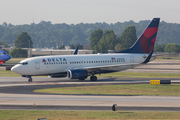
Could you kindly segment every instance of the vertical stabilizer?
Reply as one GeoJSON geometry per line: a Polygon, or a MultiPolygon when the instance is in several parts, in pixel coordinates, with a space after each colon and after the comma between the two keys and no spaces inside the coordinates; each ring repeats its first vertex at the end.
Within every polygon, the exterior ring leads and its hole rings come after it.
{"type": "Polygon", "coordinates": [[[77,47],[73,54],[73,55],[77,55],[78,53],[78,47],[77,47]]]}
{"type": "Polygon", "coordinates": [[[124,50],[118,53],[140,53],[147,54],[151,53],[154,49],[154,47],[156,39],[158,29],[160,18],[154,18],[150,23],[142,34],[138,39],[133,46],[128,49],[124,50]]]}

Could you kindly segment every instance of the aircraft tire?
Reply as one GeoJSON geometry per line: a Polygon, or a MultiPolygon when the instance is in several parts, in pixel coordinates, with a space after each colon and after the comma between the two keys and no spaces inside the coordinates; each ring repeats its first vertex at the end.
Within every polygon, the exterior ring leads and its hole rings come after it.
{"type": "Polygon", "coordinates": [[[32,78],[29,78],[28,81],[31,82],[32,82],[32,78]]]}
{"type": "Polygon", "coordinates": [[[92,81],[97,81],[97,77],[95,76],[91,76],[90,79],[92,81]]]}

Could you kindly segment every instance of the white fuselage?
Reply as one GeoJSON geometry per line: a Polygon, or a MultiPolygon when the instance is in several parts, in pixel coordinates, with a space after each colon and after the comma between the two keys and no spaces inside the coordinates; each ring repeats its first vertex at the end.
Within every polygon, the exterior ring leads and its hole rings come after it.
{"type": "Polygon", "coordinates": [[[30,58],[23,60],[18,64],[13,67],[12,70],[13,71],[19,74],[24,75],[36,76],[37,75],[49,75],[59,73],[67,72],[68,70],[77,69],[85,69],[87,70],[89,74],[95,71],[119,71],[127,69],[132,68],[139,65],[141,65],[137,63],[142,63],[145,59],[144,57],[148,55],[146,54],[129,54],[121,53],[118,53],[114,54],[101,54],[81,55],[65,55],[47,56],[43,56],[30,58]]]}

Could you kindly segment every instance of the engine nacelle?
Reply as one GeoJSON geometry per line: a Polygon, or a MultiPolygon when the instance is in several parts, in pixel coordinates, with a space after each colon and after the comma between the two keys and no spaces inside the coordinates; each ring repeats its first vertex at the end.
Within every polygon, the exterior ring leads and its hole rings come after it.
{"type": "Polygon", "coordinates": [[[68,70],[67,73],[67,77],[70,79],[78,79],[83,80],[87,78],[88,77],[88,73],[87,70],[82,70],[79,69],[75,70],[68,70]]]}

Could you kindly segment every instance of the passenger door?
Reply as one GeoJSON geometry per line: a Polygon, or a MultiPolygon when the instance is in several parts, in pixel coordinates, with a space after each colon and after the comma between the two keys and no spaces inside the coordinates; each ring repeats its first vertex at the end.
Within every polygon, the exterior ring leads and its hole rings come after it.
{"type": "Polygon", "coordinates": [[[35,69],[40,69],[40,61],[39,60],[35,60],[35,69]]]}

